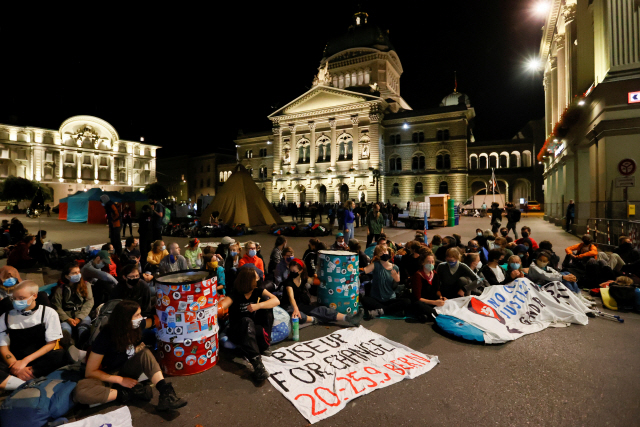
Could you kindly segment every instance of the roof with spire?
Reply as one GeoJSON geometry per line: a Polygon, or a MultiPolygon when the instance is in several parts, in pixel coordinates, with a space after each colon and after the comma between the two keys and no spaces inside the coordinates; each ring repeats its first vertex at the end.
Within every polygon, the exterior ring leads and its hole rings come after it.
{"type": "Polygon", "coordinates": [[[342,51],[354,48],[358,48],[367,47],[377,49],[384,52],[395,50],[389,39],[389,33],[381,30],[379,27],[368,22],[368,14],[364,12],[358,12],[354,14],[354,22],[349,28],[346,34],[330,40],[327,44],[324,51],[324,58],[328,58],[342,51]]]}

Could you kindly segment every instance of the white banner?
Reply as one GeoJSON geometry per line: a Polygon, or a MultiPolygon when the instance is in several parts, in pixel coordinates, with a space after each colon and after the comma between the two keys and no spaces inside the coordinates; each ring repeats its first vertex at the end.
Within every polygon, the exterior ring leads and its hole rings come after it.
{"type": "Polygon", "coordinates": [[[425,355],[370,331],[361,326],[357,328],[343,329],[318,339],[299,343],[273,351],[273,356],[261,358],[270,375],[270,381],[301,413],[311,424],[331,416],[343,409],[349,401],[407,378],[412,379],[431,370],[438,362],[437,356],[425,355]]]}
{"type": "Polygon", "coordinates": [[[105,426],[114,427],[131,427],[133,426],[130,412],[128,407],[125,406],[108,413],[95,415],[73,423],[65,424],[66,427],[107,427],[105,426]]]}
{"type": "Polygon", "coordinates": [[[534,333],[542,330],[553,324],[565,326],[571,323],[585,325],[589,322],[585,313],[591,311],[576,295],[560,282],[551,282],[539,288],[536,284],[527,279],[517,279],[509,285],[503,286],[488,286],[480,297],[463,297],[447,300],[444,306],[436,308],[438,314],[449,315],[460,319],[478,328],[484,332],[484,339],[487,344],[499,343],[514,340],[524,335],[534,333]]]}

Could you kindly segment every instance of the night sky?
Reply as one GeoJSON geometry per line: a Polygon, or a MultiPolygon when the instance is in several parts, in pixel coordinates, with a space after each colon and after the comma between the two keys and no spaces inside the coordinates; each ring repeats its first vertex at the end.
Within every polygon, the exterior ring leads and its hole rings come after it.
{"type": "MultiPolygon", "coordinates": [[[[267,115],[310,89],[327,40],[346,32],[358,7],[356,2],[277,2],[153,3],[154,7],[130,6],[115,9],[110,2],[100,9],[87,6],[65,10],[57,6],[45,10],[37,2],[28,10],[5,16],[0,23],[0,39],[3,45],[0,72],[0,122],[56,129],[69,116],[84,114],[97,116],[113,124],[122,139],[137,141],[143,135],[146,143],[163,146],[158,157],[169,157],[185,153],[234,152],[232,141],[240,128],[247,132],[271,129],[267,115]]],[[[390,32],[390,38],[402,63],[401,94],[413,109],[433,108],[453,89],[453,71],[457,70],[459,91],[468,94],[477,113],[475,133],[477,141],[510,138],[530,120],[544,117],[544,94],[540,74],[527,71],[524,62],[538,53],[543,19],[532,12],[533,0],[450,0],[445,2],[379,1],[361,2],[371,22],[390,32]]]]}

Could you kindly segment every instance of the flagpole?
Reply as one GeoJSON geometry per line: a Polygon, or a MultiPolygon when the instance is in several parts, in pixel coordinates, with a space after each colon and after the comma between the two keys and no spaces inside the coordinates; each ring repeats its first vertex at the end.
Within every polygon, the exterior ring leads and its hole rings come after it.
{"type": "Polygon", "coordinates": [[[496,185],[495,176],[495,168],[492,168],[492,191],[493,203],[495,203],[495,189],[496,185]]]}

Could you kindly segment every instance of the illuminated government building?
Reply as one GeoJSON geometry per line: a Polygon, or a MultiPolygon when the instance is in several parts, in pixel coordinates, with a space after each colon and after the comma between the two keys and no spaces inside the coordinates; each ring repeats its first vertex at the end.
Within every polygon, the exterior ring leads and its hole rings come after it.
{"type": "Polygon", "coordinates": [[[64,121],[57,130],[0,124],[0,180],[11,176],[15,176],[37,181],[54,190],[54,206],[62,198],[79,191],[97,187],[107,191],[132,191],[141,189],[147,184],[156,181],[156,150],[161,147],[133,141],[122,140],[114,127],[100,118],[89,116],[74,116],[64,121]]]}
{"type": "MultiPolygon", "coordinates": [[[[461,202],[485,187],[490,177],[490,167],[512,168],[514,173],[500,180],[509,200],[514,196],[533,199],[532,193],[543,184],[535,186],[525,178],[533,172],[534,147],[530,140],[513,141],[518,148],[486,146],[470,152],[474,142],[473,125],[475,111],[468,96],[456,91],[444,97],[440,105],[426,110],[413,110],[401,96],[402,63],[389,39],[388,33],[369,23],[367,13],[354,14],[354,22],[346,34],[330,41],[327,45],[311,89],[270,115],[271,131],[252,134],[239,134],[236,143],[241,163],[252,173],[257,184],[271,202],[310,202],[331,203],[349,199],[375,201],[378,187],[379,200],[405,205],[408,200],[422,200],[429,194],[448,193],[461,202]]],[[[235,163],[217,165],[214,178],[219,186],[224,184],[235,163]]],[[[500,141],[501,145],[510,145],[512,141],[500,141]]]]}

